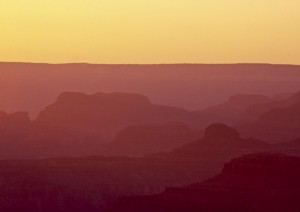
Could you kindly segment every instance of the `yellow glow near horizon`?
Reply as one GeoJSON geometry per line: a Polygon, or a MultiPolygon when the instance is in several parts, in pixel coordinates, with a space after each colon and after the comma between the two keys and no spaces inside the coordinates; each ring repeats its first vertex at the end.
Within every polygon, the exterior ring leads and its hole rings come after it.
{"type": "Polygon", "coordinates": [[[154,0],[149,1],[141,0],[0,0],[0,61],[9,61],[51,62],[55,63],[74,62],[109,63],[231,63],[240,62],[285,63],[300,64],[300,0],[294,0],[154,0]]]}

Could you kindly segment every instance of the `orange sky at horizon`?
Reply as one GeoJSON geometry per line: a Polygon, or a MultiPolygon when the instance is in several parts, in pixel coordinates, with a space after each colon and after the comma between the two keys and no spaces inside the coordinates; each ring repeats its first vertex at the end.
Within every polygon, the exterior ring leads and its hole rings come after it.
{"type": "Polygon", "coordinates": [[[131,0],[0,0],[0,61],[46,62],[53,63],[81,62],[98,63],[238,63],[263,63],[300,64],[300,1],[296,0],[226,0],[175,0],[169,1],[155,0],[149,1],[131,0]]]}

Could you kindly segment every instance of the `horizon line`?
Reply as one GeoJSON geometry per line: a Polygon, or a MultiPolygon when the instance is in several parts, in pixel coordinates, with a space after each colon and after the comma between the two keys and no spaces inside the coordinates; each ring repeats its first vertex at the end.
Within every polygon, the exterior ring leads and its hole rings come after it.
{"type": "Polygon", "coordinates": [[[65,62],[61,63],[43,62],[28,62],[20,61],[22,62],[12,61],[0,61],[0,64],[6,63],[17,64],[35,64],[40,65],[38,64],[51,65],[98,65],[142,65],[140,66],[147,65],[272,65],[291,66],[300,66],[300,64],[279,63],[258,63],[252,62],[254,63],[249,62],[241,63],[183,63],[185,62],[181,63],[102,63],[82,62],[65,62]]]}

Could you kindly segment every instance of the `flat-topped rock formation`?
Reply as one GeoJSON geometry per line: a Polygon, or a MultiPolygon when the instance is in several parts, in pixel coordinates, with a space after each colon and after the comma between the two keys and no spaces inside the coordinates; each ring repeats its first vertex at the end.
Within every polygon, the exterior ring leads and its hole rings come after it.
{"type": "Polygon", "coordinates": [[[97,93],[93,95],[88,95],[80,93],[63,93],[58,97],[56,102],[49,106],[41,112],[35,122],[39,125],[51,127],[71,132],[100,137],[110,142],[117,132],[128,126],[144,124],[162,124],[170,122],[181,122],[195,126],[201,122],[195,113],[187,111],[181,108],[171,107],[151,104],[147,97],[138,94],[124,93],[97,93]]]}

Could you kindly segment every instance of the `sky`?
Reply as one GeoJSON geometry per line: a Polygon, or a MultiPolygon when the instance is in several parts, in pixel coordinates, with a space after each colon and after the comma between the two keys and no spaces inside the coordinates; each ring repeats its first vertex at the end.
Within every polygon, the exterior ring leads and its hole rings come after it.
{"type": "Polygon", "coordinates": [[[225,63],[267,63],[300,64],[300,0],[153,0],[0,0],[0,61],[44,62],[53,63],[85,62],[94,63],[225,63]]]}

